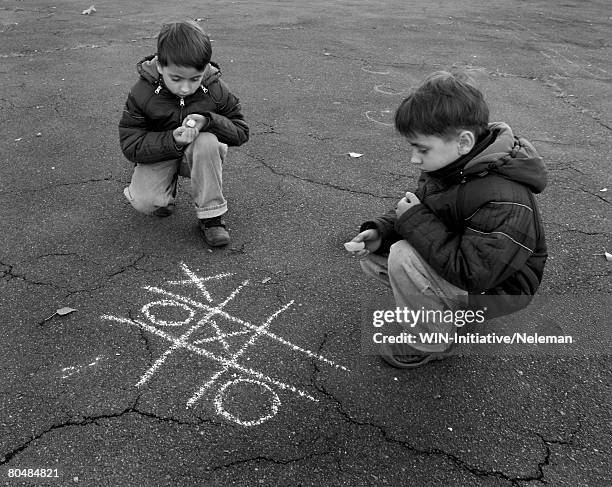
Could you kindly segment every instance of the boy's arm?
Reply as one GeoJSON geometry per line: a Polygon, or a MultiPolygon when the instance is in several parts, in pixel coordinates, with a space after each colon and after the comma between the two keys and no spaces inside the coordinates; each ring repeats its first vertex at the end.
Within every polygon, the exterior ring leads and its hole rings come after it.
{"type": "Polygon", "coordinates": [[[472,293],[478,293],[492,289],[524,266],[534,250],[536,230],[533,210],[525,205],[512,204],[486,203],[466,221],[467,228],[461,233],[451,231],[425,204],[419,204],[409,209],[396,221],[396,229],[440,275],[453,284],[472,293]]]}
{"type": "Polygon", "coordinates": [[[217,106],[216,112],[206,112],[202,114],[207,117],[208,123],[201,129],[216,135],[219,141],[227,144],[231,146],[239,146],[249,140],[249,128],[244,119],[241,109],[241,105],[239,99],[231,93],[227,85],[222,80],[218,80],[209,87],[210,94],[217,106]]]}
{"type": "Polygon", "coordinates": [[[402,238],[396,231],[395,228],[396,217],[395,210],[390,210],[385,214],[363,223],[360,228],[360,233],[368,229],[376,229],[381,239],[381,244],[379,248],[375,253],[380,254],[388,254],[391,245],[402,238]]]}
{"type": "Polygon", "coordinates": [[[131,91],[126,101],[122,116],[119,123],[120,146],[125,157],[132,162],[144,164],[179,158],[183,155],[182,148],[177,145],[171,130],[158,132],[150,131],[147,120],[134,95],[131,91]]]}

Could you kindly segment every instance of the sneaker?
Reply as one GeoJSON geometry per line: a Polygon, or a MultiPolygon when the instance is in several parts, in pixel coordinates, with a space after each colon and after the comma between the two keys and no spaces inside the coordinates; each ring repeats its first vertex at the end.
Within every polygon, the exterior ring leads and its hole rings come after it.
{"type": "Polygon", "coordinates": [[[152,214],[158,217],[167,217],[171,215],[172,215],[174,209],[174,205],[167,205],[169,206],[160,207],[156,209],[152,214]]]}
{"type": "Polygon", "coordinates": [[[198,223],[204,239],[207,244],[212,247],[219,247],[224,246],[230,243],[230,237],[223,221],[219,218],[214,218],[210,219],[200,219],[198,223]]]}
{"type": "Polygon", "coordinates": [[[383,344],[380,348],[380,357],[388,364],[395,368],[406,369],[416,368],[433,361],[442,360],[454,354],[453,345],[441,352],[424,352],[406,345],[397,345],[383,344]]]}

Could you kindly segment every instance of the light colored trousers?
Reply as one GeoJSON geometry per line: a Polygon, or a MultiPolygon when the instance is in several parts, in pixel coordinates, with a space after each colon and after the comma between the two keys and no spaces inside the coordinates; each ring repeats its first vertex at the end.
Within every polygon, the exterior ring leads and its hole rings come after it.
{"type": "MultiPolygon", "coordinates": [[[[372,254],[360,261],[362,268],[366,274],[379,280],[392,289],[396,306],[401,309],[407,308],[415,311],[420,309],[445,311],[462,309],[466,307],[468,302],[468,293],[442,278],[420,255],[406,240],[400,240],[392,245],[388,258],[380,255],[372,254]]],[[[421,320],[413,327],[407,327],[404,331],[415,335],[417,342],[409,346],[425,352],[438,352],[447,349],[450,345],[443,343],[434,344],[424,343],[418,339],[420,333],[439,333],[454,336],[456,329],[454,323],[445,323],[438,320],[421,320]]]]}
{"type": "Polygon", "coordinates": [[[191,196],[195,206],[196,214],[198,219],[217,217],[227,212],[227,204],[222,191],[222,165],[225,159],[228,148],[226,144],[219,142],[215,134],[203,132],[186,148],[182,158],[170,160],[149,164],[137,164],[134,169],[130,185],[124,189],[124,194],[133,207],[139,212],[150,214],[159,208],[173,205],[176,198],[178,175],[191,178],[191,196]]]}

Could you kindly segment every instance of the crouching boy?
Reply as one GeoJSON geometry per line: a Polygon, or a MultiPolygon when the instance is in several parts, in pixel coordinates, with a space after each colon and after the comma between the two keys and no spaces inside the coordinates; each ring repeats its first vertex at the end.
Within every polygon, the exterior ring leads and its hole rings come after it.
{"type": "Polygon", "coordinates": [[[135,164],[130,184],[123,193],[134,208],[143,213],[165,218],[172,213],[177,192],[178,175],[191,178],[191,193],[200,230],[206,243],[214,247],[226,245],[231,241],[223,217],[228,209],[222,186],[222,166],[229,146],[239,146],[248,140],[249,130],[242,115],[240,102],[220,78],[221,74],[218,66],[210,62],[212,50],[210,40],[198,25],[192,22],[180,22],[163,25],[157,40],[157,54],[148,56],[137,64],[139,79],[130,91],[119,125],[120,144],[124,155],[135,164]]]}
{"type": "MultiPolygon", "coordinates": [[[[425,311],[474,310],[491,318],[511,313],[527,306],[541,281],[547,253],[542,224],[534,196],[546,187],[546,172],[541,158],[527,140],[516,136],[506,123],[489,123],[489,110],[482,94],[466,75],[438,72],[431,75],[401,103],[395,114],[395,126],[412,148],[411,162],[421,170],[417,190],[407,193],[389,213],[361,224],[360,232],[352,241],[365,243],[365,249],[356,251],[364,271],[391,287],[397,308],[425,311]]],[[[416,339],[409,345],[382,345],[381,356],[391,365],[401,368],[413,368],[448,355],[451,347],[444,343],[427,343],[417,338],[428,333],[444,333],[453,336],[457,325],[446,321],[421,319],[407,329],[416,339]]]]}

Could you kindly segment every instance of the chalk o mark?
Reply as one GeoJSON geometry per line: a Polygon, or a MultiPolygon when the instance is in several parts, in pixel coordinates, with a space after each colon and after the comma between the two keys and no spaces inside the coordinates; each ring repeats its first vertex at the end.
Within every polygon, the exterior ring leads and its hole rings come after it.
{"type": "Polygon", "coordinates": [[[361,70],[371,74],[385,75],[389,75],[390,73],[390,71],[389,70],[381,71],[377,71],[373,69],[368,69],[368,67],[361,67],[361,70]]]}
{"type": "Polygon", "coordinates": [[[376,116],[378,119],[378,117],[383,116],[387,116],[387,118],[390,113],[391,115],[391,110],[387,109],[378,111],[373,110],[367,111],[365,113],[366,118],[372,122],[385,126],[389,127],[393,127],[395,125],[392,123],[382,122],[373,117],[376,116]]]}
{"type": "Polygon", "coordinates": [[[259,425],[275,416],[278,412],[281,402],[278,396],[273,389],[264,383],[253,379],[240,378],[226,382],[220,387],[215,397],[214,402],[216,412],[223,417],[238,424],[239,425],[249,427],[259,425]],[[223,406],[223,402],[225,398],[226,389],[238,383],[249,383],[254,384],[264,389],[271,394],[272,397],[270,407],[270,413],[250,421],[245,421],[227,411],[223,406]]]}
{"type": "Polygon", "coordinates": [[[145,304],[141,311],[152,323],[161,326],[172,326],[176,327],[185,325],[191,322],[195,315],[195,311],[190,307],[183,303],[173,300],[161,300],[145,304]],[[189,317],[182,321],[167,321],[159,319],[154,315],[149,312],[149,309],[154,306],[169,307],[178,307],[184,309],[189,313],[189,317]]]}

